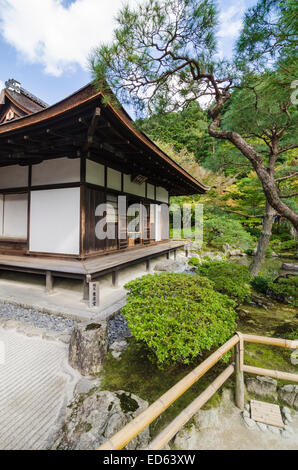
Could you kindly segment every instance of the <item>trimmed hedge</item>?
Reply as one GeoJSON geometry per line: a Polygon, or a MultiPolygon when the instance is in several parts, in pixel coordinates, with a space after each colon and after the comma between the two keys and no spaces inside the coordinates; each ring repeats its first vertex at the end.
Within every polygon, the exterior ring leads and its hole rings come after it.
{"type": "Polygon", "coordinates": [[[213,288],[213,283],[207,279],[196,275],[168,273],[147,275],[128,283],[125,287],[129,292],[127,304],[123,307],[122,312],[133,335],[148,346],[150,352],[149,356],[151,360],[156,361],[159,367],[181,363],[188,364],[196,357],[201,355],[206,351],[220,346],[232,336],[236,328],[236,313],[233,307],[235,303],[226,296],[216,292],[213,288]]]}

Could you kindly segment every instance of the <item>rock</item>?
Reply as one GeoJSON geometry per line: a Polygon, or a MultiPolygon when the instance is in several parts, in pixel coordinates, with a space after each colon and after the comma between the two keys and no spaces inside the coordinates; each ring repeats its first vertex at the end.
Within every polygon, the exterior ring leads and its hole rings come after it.
{"type": "Polygon", "coordinates": [[[251,429],[254,429],[256,426],[256,422],[250,418],[248,417],[244,417],[243,415],[243,420],[247,427],[251,429]]]}
{"type": "Polygon", "coordinates": [[[229,252],[230,256],[240,256],[242,253],[243,252],[239,249],[233,249],[235,250],[230,250],[229,252]]]}
{"type": "Polygon", "coordinates": [[[4,322],[2,326],[6,329],[16,329],[22,326],[23,325],[20,321],[14,320],[8,320],[4,322]]]}
{"type": "Polygon", "coordinates": [[[256,424],[259,430],[264,431],[268,430],[267,429],[267,425],[265,423],[257,422],[256,423],[256,424]]]}
{"type": "Polygon", "coordinates": [[[296,385],[285,385],[283,386],[278,388],[278,395],[280,400],[290,406],[296,408],[294,409],[298,410],[298,386],[296,385]]]}
{"type": "Polygon", "coordinates": [[[104,321],[100,323],[86,324],[81,324],[74,328],[71,337],[69,349],[69,362],[72,367],[79,370],[82,375],[93,375],[99,372],[103,363],[107,350],[107,325],[104,321]]]}
{"type": "Polygon", "coordinates": [[[220,426],[220,423],[218,409],[214,408],[207,410],[201,410],[194,415],[195,424],[200,431],[204,429],[211,428],[215,428],[220,426]]]}
{"type": "Polygon", "coordinates": [[[258,376],[256,377],[247,377],[245,381],[246,385],[248,391],[260,396],[274,396],[275,398],[277,387],[277,381],[268,377],[258,376]]]}
{"type": "Polygon", "coordinates": [[[212,252],[206,252],[202,254],[202,258],[208,258],[213,259],[214,255],[214,253],[212,252]]]}
{"type": "Polygon", "coordinates": [[[112,344],[109,349],[115,351],[119,352],[123,352],[127,347],[127,342],[123,340],[124,341],[117,341],[112,344]]]}
{"type": "Polygon", "coordinates": [[[223,261],[223,257],[220,255],[218,254],[214,256],[213,261],[223,261]]]}
{"type": "Polygon", "coordinates": [[[244,410],[242,413],[243,418],[248,417],[246,418],[250,418],[250,412],[248,410],[244,410]]]}
{"type": "Polygon", "coordinates": [[[245,405],[245,411],[246,409],[249,413],[250,411],[250,405],[248,404],[245,405]]]}
{"type": "Polygon", "coordinates": [[[59,332],[53,331],[45,331],[42,336],[45,340],[55,341],[59,339],[60,339],[61,334],[59,332]]]}
{"type": "Polygon", "coordinates": [[[267,425],[267,429],[273,433],[274,434],[279,434],[281,433],[281,429],[277,427],[269,425],[267,425]]]}
{"type": "Polygon", "coordinates": [[[167,261],[162,261],[157,263],[154,267],[155,272],[156,271],[165,272],[169,272],[182,273],[186,271],[186,264],[177,262],[178,261],[170,260],[165,260],[167,261]]]}
{"type": "Polygon", "coordinates": [[[29,337],[42,336],[45,330],[38,328],[35,327],[28,324],[21,324],[17,329],[18,332],[23,334],[29,337]]]}
{"type": "MultiPolygon", "coordinates": [[[[62,428],[55,437],[52,449],[61,450],[94,450],[102,444],[148,407],[148,403],[135,395],[120,390],[116,392],[104,391],[96,391],[82,400],[81,396],[76,398],[67,408],[67,410],[62,428]]],[[[149,429],[147,428],[129,443],[125,448],[129,450],[142,449],[148,445],[150,438],[149,429]]]]}
{"type": "Polygon", "coordinates": [[[292,264],[283,263],[282,266],[282,270],[289,271],[291,271],[298,272],[298,265],[292,264]]]}
{"type": "Polygon", "coordinates": [[[291,433],[290,433],[286,430],[282,430],[281,432],[281,436],[284,438],[289,438],[291,437],[291,433]]]}
{"type": "Polygon", "coordinates": [[[227,243],[225,244],[224,244],[222,248],[223,248],[224,252],[227,252],[231,250],[231,246],[227,243]]]}
{"type": "MultiPolygon", "coordinates": [[[[187,264],[189,260],[190,259],[185,256],[186,255],[178,254],[176,258],[176,262],[180,263],[187,264]]],[[[195,257],[199,259],[200,259],[199,255],[193,253],[192,252],[191,257],[195,257]]]]}
{"type": "Polygon", "coordinates": [[[99,386],[100,382],[99,379],[97,379],[93,380],[88,378],[82,377],[84,378],[80,379],[76,385],[74,392],[75,395],[86,394],[87,394],[92,390],[99,386]]]}
{"type": "Polygon", "coordinates": [[[121,352],[119,351],[112,351],[112,353],[111,353],[114,359],[119,360],[120,360],[121,356],[121,352]]]}
{"type": "Polygon", "coordinates": [[[198,448],[200,436],[198,430],[195,425],[191,425],[190,427],[184,428],[177,433],[175,437],[173,442],[175,449],[178,449],[186,451],[189,450],[194,450],[198,448]]]}
{"type": "Polygon", "coordinates": [[[69,344],[70,343],[71,335],[69,334],[60,334],[58,338],[59,340],[60,341],[66,344],[69,344]]]}
{"type": "Polygon", "coordinates": [[[284,426],[284,430],[286,430],[289,434],[293,434],[293,431],[292,426],[291,428],[288,424],[284,426]]]}
{"type": "Polygon", "coordinates": [[[281,409],[281,411],[284,416],[289,415],[291,416],[291,412],[290,408],[289,408],[285,406],[284,405],[281,409]]]}
{"type": "Polygon", "coordinates": [[[291,364],[296,365],[298,365],[298,349],[297,349],[293,351],[290,357],[291,364]]]}

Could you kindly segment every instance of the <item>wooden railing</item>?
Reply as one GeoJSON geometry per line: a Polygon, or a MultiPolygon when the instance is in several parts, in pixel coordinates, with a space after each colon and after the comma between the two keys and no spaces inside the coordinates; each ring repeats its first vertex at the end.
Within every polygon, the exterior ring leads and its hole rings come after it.
{"type": "Polygon", "coordinates": [[[223,357],[228,352],[235,347],[235,362],[227,367],[197,398],[189,405],[164,429],[160,433],[148,446],[148,450],[156,450],[163,449],[166,445],[175,435],[192,417],[213,395],[227,380],[235,371],[235,401],[238,408],[244,410],[244,372],[249,373],[267,376],[289,381],[298,382],[298,375],[279,371],[265,369],[249,366],[244,364],[244,343],[249,342],[294,349],[298,349],[298,340],[293,341],[289,340],[244,334],[239,332],[222,346],[159,398],[144,411],[97,449],[100,450],[118,450],[122,449],[133,439],[148,426],[184,393],[223,357]]]}

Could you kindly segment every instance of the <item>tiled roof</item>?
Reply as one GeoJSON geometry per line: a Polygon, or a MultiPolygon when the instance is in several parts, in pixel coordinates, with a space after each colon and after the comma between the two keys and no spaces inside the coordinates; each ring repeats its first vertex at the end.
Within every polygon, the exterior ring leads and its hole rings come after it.
{"type": "Polygon", "coordinates": [[[5,87],[0,96],[0,121],[1,119],[1,114],[6,113],[7,111],[7,104],[9,107],[9,101],[14,109],[15,114],[14,119],[24,115],[34,114],[45,109],[49,106],[48,105],[25,89],[21,87],[20,83],[13,79],[9,79],[5,84],[5,87]]]}

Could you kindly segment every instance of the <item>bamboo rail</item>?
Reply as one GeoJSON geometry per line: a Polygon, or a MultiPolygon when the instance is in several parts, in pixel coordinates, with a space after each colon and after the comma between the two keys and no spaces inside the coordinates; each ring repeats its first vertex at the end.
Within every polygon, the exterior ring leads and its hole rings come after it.
{"type": "Polygon", "coordinates": [[[273,377],[279,379],[298,382],[298,375],[289,373],[250,366],[244,364],[244,343],[249,342],[294,349],[298,349],[298,340],[290,340],[238,333],[235,335],[199,365],[159,398],[143,412],[98,448],[98,450],[119,450],[124,448],[128,443],[148,426],[196,382],[211,368],[229,351],[235,347],[235,364],[231,364],[189,405],[154,439],[148,447],[148,450],[155,450],[162,449],[183,426],[212,396],[225,382],[235,371],[235,386],[236,390],[235,397],[236,404],[240,409],[244,410],[244,372],[249,373],[273,377]]]}
{"type": "Polygon", "coordinates": [[[236,345],[239,340],[238,336],[234,334],[234,336],[192,371],[183,378],[138,416],[112,437],[106,441],[103,445],[99,447],[99,450],[119,450],[126,446],[130,441],[150,424],[186,391],[230,350],[236,345]]]}
{"type": "Polygon", "coordinates": [[[245,365],[243,367],[243,371],[248,373],[272,377],[276,379],[284,380],[289,381],[298,382],[298,375],[290,373],[278,371],[276,370],[266,369],[245,365]]]}
{"type": "Polygon", "coordinates": [[[154,439],[146,450],[157,450],[163,448],[175,435],[192,417],[213,395],[233,373],[235,369],[233,365],[229,365],[211,384],[189,405],[154,439]]]}

